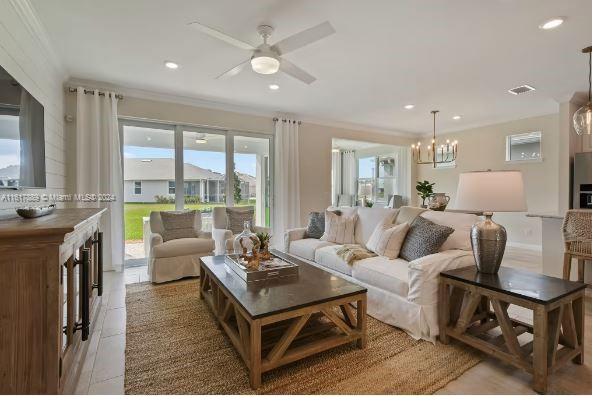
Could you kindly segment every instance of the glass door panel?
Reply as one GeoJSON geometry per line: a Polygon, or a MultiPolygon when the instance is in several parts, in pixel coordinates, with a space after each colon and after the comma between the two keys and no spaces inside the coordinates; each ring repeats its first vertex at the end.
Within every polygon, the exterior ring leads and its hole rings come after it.
{"type": "Polygon", "coordinates": [[[212,224],[212,207],[217,206],[226,206],[226,139],[224,134],[210,133],[200,129],[183,130],[183,186],[184,208],[197,210],[202,212],[202,230],[211,232],[212,224]]]}
{"type": "Polygon", "coordinates": [[[234,162],[233,195],[235,206],[254,206],[255,210],[255,225],[268,227],[271,225],[270,200],[271,195],[270,152],[270,139],[257,137],[245,136],[234,136],[234,162]]]}
{"type": "Polygon", "coordinates": [[[125,241],[125,268],[147,264],[144,242],[144,231],[148,225],[149,216],[151,211],[175,210],[175,194],[171,192],[171,182],[175,184],[175,137],[173,127],[166,126],[158,127],[148,127],[123,124],[123,150],[125,241]]]}

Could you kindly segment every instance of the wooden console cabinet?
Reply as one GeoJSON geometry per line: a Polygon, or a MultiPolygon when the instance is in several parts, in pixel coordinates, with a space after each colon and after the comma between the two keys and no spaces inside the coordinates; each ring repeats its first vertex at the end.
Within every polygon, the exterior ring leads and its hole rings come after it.
{"type": "Polygon", "coordinates": [[[0,222],[0,394],[40,394],[73,393],[88,346],[88,339],[100,309],[103,283],[102,268],[102,235],[99,231],[99,219],[105,209],[59,209],[50,215],[34,219],[16,218],[0,222]]]}

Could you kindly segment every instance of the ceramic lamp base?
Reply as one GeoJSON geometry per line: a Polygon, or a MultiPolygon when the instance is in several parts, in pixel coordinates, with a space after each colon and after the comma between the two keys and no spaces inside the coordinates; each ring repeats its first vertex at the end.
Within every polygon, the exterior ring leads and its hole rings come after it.
{"type": "Polygon", "coordinates": [[[478,271],[483,273],[496,274],[499,270],[504,254],[507,237],[506,229],[493,221],[491,212],[484,212],[486,218],[484,221],[474,224],[471,230],[471,242],[476,265],[478,271]]]}

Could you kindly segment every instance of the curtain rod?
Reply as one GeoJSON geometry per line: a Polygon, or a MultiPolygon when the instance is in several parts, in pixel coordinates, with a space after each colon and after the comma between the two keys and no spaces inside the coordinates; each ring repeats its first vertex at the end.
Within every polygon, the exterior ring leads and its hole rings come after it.
{"type": "MultiPolygon", "coordinates": [[[[78,90],[77,88],[73,87],[68,87],[68,92],[73,93],[77,92],[78,90]]],[[[94,90],[86,89],[85,87],[84,92],[86,94],[94,94],[94,90]]],[[[119,100],[123,100],[123,95],[119,94],[114,94],[117,99],[119,100]]],[[[105,92],[99,91],[99,96],[105,96],[106,94],[105,92]]]]}
{"type": "MultiPolygon", "coordinates": [[[[281,121],[285,123],[286,122],[298,123],[298,125],[301,125],[302,122],[301,121],[297,121],[293,120],[295,121],[285,119],[281,119],[281,121]]],[[[280,121],[280,119],[276,117],[274,118],[273,119],[274,122],[280,121]]]]}

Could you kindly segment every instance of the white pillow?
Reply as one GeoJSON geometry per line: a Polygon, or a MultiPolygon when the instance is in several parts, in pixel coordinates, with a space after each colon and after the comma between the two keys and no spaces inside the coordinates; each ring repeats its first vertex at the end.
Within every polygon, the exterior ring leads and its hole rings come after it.
{"type": "Polygon", "coordinates": [[[479,221],[479,217],[473,214],[438,211],[427,210],[420,215],[420,216],[437,224],[450,227],[454,229],[454,231],[447,239],[438,251],[443,251],[455,249],[465,250],[469,251],[472,250],[470,234],[472,225],[479,221]]]}
{"type": "Polygon", "coordinates": [[[398,225],[389,225],[381,224],[376,227],[367,245],[367,248],[380,256],[386,257],[390,259],[396,259],[399,255],[400,250],[402,246],[409,228],[409,223],[403,223],[398,225]]]}
{"type": "Polygon", "coordinates": [[[320,239],[324,241],[340,244],[354,244],[355,242],[354,234],[355,226],[358,216],[354,214],[350,216],[339,215],[334,212],[326,210],[325,213],[325,229],[324,233],[320,239]]]}

